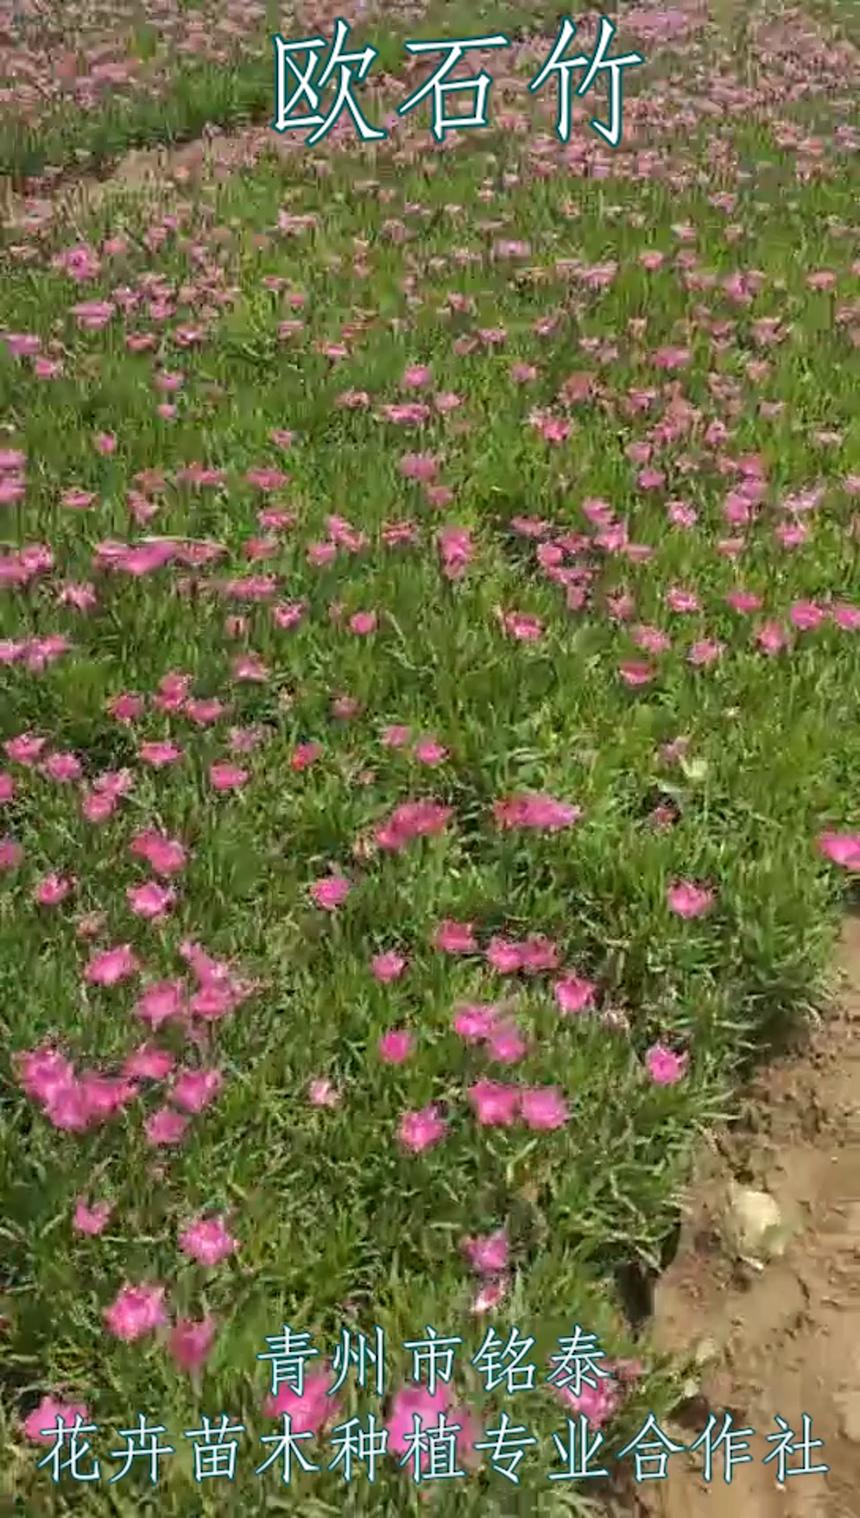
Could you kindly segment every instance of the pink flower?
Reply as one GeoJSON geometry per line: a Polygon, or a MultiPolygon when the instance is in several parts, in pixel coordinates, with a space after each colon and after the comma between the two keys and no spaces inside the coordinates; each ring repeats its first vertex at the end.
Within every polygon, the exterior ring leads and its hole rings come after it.
{"type": "Polygon", "coordinates": [[[483,1281],[472,1299],[471,1310],[474,1315],[482,1315],[499,1305],[504,1298],[508,1289],[508,1281],[503,1277],[499,1279],[488,1279],[483,1281]]]}
{"type": "Polygon", "coordinates": [[[419,762],[432,767],[444,762],[448,757],[448,750],[434,739],[428,737],[420,740],[415,744],[414,755],[419,762]]]}
{"type": "Polygon", "coordinates": [[[200,727],[208,726],[216,722],[224,714],[227,709],[217,698],[206,700],[189,699],[185,705],[185,716],[200,727]]]}
{"type": "Polygon", "coordinates": [[[41,1100],[44,1113],[51,1124],[63,1132],[83,1132],[93,1121],[93,1111],[86,1100],[86,1093],[70,1066],[67,1078],[58,1080],[55,1084],[50,1084],[41,1100]]]}
{"type": "Polygon", "coordinates": [[[527,1126],[534,1130],[551,1130],[563,1126],[569,1118],[569,1111],[565,1099],[557,1086],[525,1087],[520,1094],[520,1107],[521,1115],[527,1126]]]}
{"type": "Polygon", "coordinates": [[[426,404],[419,402],[400,402],[382,407],[381,414],[384,420],[400,425],[414,426],[419,425],[427,420],[430,415],[430,409],[426,404]]]}
{"type": "Polygon", "coordinates": [[[295,603],[286,603],[274,606],[272,610],[272,618],[278,628],[288,630],[296,626],[303,618],[307,609],[304,601],[295,603]]]}
{"type": "Polygon", "coordinates": [[[390,1029],[379,1039],[378,1050],[380,1057],[384,1062],[392,1064],[402,1064],[411,1056],[415,1048],[415,1040],[413,1034],[407,1030],[397,1029],[390,1029]]]}
{"type": "Polygon", "coordinates": [[[142,1284],[137,1286],[126,1285],[120,1290],[114,1301],[104,1312],[106,1325],[112,1334],[126,1342],[137,1341],[162,1325],[167,1321],[164,1305],[165,1286],[142,1284]]]}
{"type": "Polygon", "coordinates": [[[569,1386],[558,1388],[558,1395],[578,1414],[585,1417],[590,1426],[595,1429],[599,1429],[614,1415],[620,1400],[620,1392],[618,1386],[611,1377],[600,1378],[596,1387],[584,1383],[579,1394],[575,1395],[569,1386]]]}
{"type": "Polygon", "coordinates": [[[131,909],[136,915],[148,920],[153,920],[164,916],[176,899],[174,890],[155,881],[150,881],[143,884],[127,888],[126,895],[131,909]]]}
{"type": "Polygon", "coordinates": [[[139,972],[140,966],[128,943],[93,954],[84,970],[84,978],[90,984],[111,987],[139,972]]]}
{"type": "Polygon", "coordinates": [[[383,730],[381,741],[385,747],[396,748],[404,747],[411,739],[411,729],[404,725],[390,725],[383,730]]]}
{"type": "Polygon", "coordinates": [[[85,819],[91,823],[98,824],[105,822],[112,816],[117,806],[116,797],[106,793],[86,793],[83,798],[81,804],[81,812],[85,819]]]}
{"type": "Polygon", "coordinates": [[[170,1094],[171,1101],[185,1111],[191,1113],[199,1113],[215,1099],[223,1086],[223,1077],[220,1071],[213,1069],[206,1070],[190,1070],[182,1072],[178,1075],[170,1094]]]}
{"type": "Polygon", "coordinates": [[[190,998],[188,1005],[190,1012],[194,1015],[208,1021],[217,1021],[231,1013],[238,1004],[237,987],[229,981],[221,982],[207,980],[203,982],[190,998]]]}
{"type": "MultiPolygon", "coordinates": [[[[834,622],[840,629],[847,631],[860,631],[860,607],[854,606],[848,603],[838,603],[832,607],[831,615],[834,622]]],[[[2,790],[0,790],[0,799],[2,799],[2,790]]],[[[0,776],[0,782],[2,782],[2,776],[0,776]]]]}
{"type": "MultiPolygon", "coordinates": [[[[450,487],[440,484],[424,483],[424,493],[427,504],[436,509],[444,509],[454,501],[454,492],[450,487]]],[[[401,541],[408,541],[405,537],[401,541]]]]}
{"type": "Polygon", "coordinates": [[[30,767],[39,758],[47,740],[28,732],[6,740],[3,745],[4,752],[9,760],[30,767]]]}
{"type": "Polygon", "coordinates": [[[689,363],[691,356],[690,350],[682,347],[672,345],[656,349],[652,355],[652,362],[656,368],[672,371],[685,366],[689,363]]]}
{"type": "Polygon", "coordinates": [[[76,1232],[86,1235],[97,1236],[104,1230],[113,1210],[111,1204],[104,1202],[96,1204],[92,1209],[83,1199],[78,1199],[73,1218],[73,1227],[76,1232]]]}
{"type": "Polygon", "coordinates": [[[70,1131],[82,1131],[89,1125],[90,1113],[81,1094],[78,1081],[71,1063],[57,1051],[48,1047],[22,1053],[16,1060],[19,1081],[27,1094],[41,1104],[50,1121],[70,1131]]]}
{"type": "Polygon", "coordinates": [[[162,1107],[152,1114],[145,1123],[144,1129],[147,1142],[153,1147],[172,1147],[180,1143],[187,1130],[189,1119],[168,1107],[162,1107]]]}
{"type": "Polygon", "coordinates": [[[48,1103],[57,1092],[67,1087],[74,1078],[74,1070],[70,1061],[55,1049],[45,1047],[26,1052],[17,1057],[18,1078],[23,1089],[30,1098],[43,1103],[48,1103]]]}
{"type": "Polygon", "coordinates": [[[451,953],[469,953],[476,952],[478,947],[474,934],[472,922],[458,922],[446,919],[438,927],[433,938],[434,947],[444,952],[451,953]]]}
{"type": "Polygon", "coordinates": [[[134,1009],[136,1015],[156,1030],[166,1021],[172,1018],[181,1018],[186,1010],[186,988],[182,980],[167,980],[149,983],[136,1002],[134,1009]]]}
{"type": "Polygon", "coordinates": [[[16,840],[9,838],[0,838],[0,870],[11,870],[16,868],[24,861],[24,849],[16,840]]]}
{"type": "Polygon", "coordinates": [[[96,1071],[84,1071],[81,1076],[78,1089],[86,1110],[91,1120],[100,1122],[121,1110],[137,1095],[137,1088],[134,1083],[122,1077],[102,1075],[96,1071]]]}
{"type": "Polygon", "coordinates": [[[62,902],[73,888],[73,881],[69,878],[53,873],[42,878],[37,884],[33,891],[33,899],[39,906],[54,906],[62,902]]]}
{"type": "Polygon", "coordinates": [[[467,1004],[456,1011],[453,1020],[454,1029],[466,1043],[477,1043],[489,1038],[497,1025],[498,1009],[494,1004],[467,1004]]]}
{"type": "Polygon", "coordinates": [[[597,987],[590,980],[574,975],[569,975],[555,982],[554,994],[561,1013],[566,1016],[582,1013],[592,1008],[597,987]]]}
{"type": "Polygon", "coordinates": [[[249,778],[249,771],[228,761],[223,761],[210,764],[208,772],[210,783],[215,791],[221,793],[242,788],[247,782],[249,778]]]}
{"type": "Polygon", "coordinates": [[[293,1433],[309,1432],[317,1434],[331,1418],[338,1414],[340,1409],[340,1402],[328,1394],[331,1383],[330,1373],[325,1368],[305,1374],[301,1396],[286,1384],[279,1386],[277,1393],[268,1397],[262,1406],[264,1415],[271,1418],[290,1415],[293,1433]]]}
{"type": "Polygon", "coordinates": [[[132,1052],[127,1058],[123,1067],[123,1075],[130,1079],[139,1079],[160,1080],[165,1078],[173,1068],[175,1061],[174,1057],[169,1051],[145,1043],[132,1052]]]}
{"type": "Polygon", "coordinates": [[[181,1317],[171,1330],[168,1342],[168,1350],[175,1364],[181,1369],[189,1372],[197,1370],[204,1364],[211,1351],[215,1334],[215,1320],[210,1315],[200,1321],[181,1317]]]}
{"type": "Polygon", "coordinates": [[[450,526],[440,529],[436,536],[438,548],[442,562],[442,571],[446,578],[452,581],[459,580],[465,572],[473,556],[473,545],[469,529],[450,526]]]}
{"type": "Polygon", "coordinates": [[[713,905],[715,898],[714,892],[707,888],[700,887],[690,881],[680,881],[667,888],[666,899],[671,911],[682,918],[691,919],[705,914],[713,905]]]}
{"type": "Polygon", "coordinates": [[[232,727],[229,732],[229,745],[232,751],[246,753],[254,751],[263,741],[265,737],[264,729],[258,725],[248,727],[232,727]]]}
{"type": "Polygon", "coordinates": [[[331,704],[332,714],[342,721],[351,720],[362,711],[362,703],[356,698],[346,694],[342,694],[334,697],[331,704]]]}
{"type": "Polygon", "coordinates": [[[521,793],[496,802],[493,808],[494,816],[497,826],[505,830],[518,829],[557,831],[573,824],[583,815],[580,808],[546,795],[521,793]]]}
{"type": "Polygon", "coordinates": [[[678,812],[671,802],[659,804],[650,811],[648,820],[655,829],[664,829],[673,826],[678,819],[678,812]]]}
{"type": "Polygon", "coordinates": [[[522,968],[528,976],[545,971],[555,970],[559,963],[559,951],[557,945],[551,940],[541,935],[531,935],[519,946],[522,960],[522,968]]]}
{"type": "Polygon", "coordinates": [[[565,419],[534,410],[530,415],[529,420],[544,440],[557,444],[564,442],[569,436],[571,429],[571,424],[565,419]]]}
{"type": "Polygon", "coordinates": [[[307,556],[308,563],[316,567],[320,567],[333,562],[337,555],[337,545],[333,542],[312,543],[308,549],[307,556]]]}
{"type": "Polygon", "coordinates": [[[503,1272],[507,1266],[509,1251],[508,1240],[504,1228],[488,1235],[464,1238],[460,1246],[466,1255],[473,1270],[479,1275],[492,1276],[503,1272]]]}
{"type": "Polygon", "coordinates": [[[77,1403],[66,1403],[45,1394],[39,1404],[22,1422],[21,1426],[27,1438],[36,1443],[50,1445],[55,1442],[55,1430],[59,1419],[63,1420],[64,1429],[72,1427],[78,1417],[84,1425],[89,1422],[90,1412],[86,1405],[77,1403]]]}
{"type": "Polygon", "coordinates": [[[403,385],[408,388],[421,388],[429,383],[432,378],[432,371],[428,366],[417,364],[406,367],[403,377],[403,385]]]}
{"type": "Polygon", "coordinates": [[[467,1096],[477,1118],[478,1123],[483,1126],[509,1126],[514,1122],[519,1104],[520,1094],[518,1087],[488,1080],[479,1080],[468,1089],[467,1096]]]}
{"type": "Polygon", "coordinates": [[[501,620],[505,631],[517,641],[535,642],[540,640],[543,635],[544,629],[542,621],[535,616],[517,612],[510,612],[502,615],[501,620]]]}
{"type": "Polygon", "coordinates": [[[55,780],[62,783],[80,779],[82,772],[82,767],[80,762],[74,754],[57,752],[48,755],[41,767],[42,773],[55,780]]]}
{"type": "Polygon", "coordinates": [[[230,980],[230,970],[228,964],[211,956],[197,943],[186,940],[180,944],[179,951],[181,956],[190,967],[198,984],[202,986],[215,985],[226,985],[230,980]]]}
{"type": "Polygon", "coordinates": [[[375,837],[378,846],[387,851],[398,852],[415,838],[438,835],[443,832],[453,814],[453,808],[430,800],[403,803],[396,807],[387,820],[377,827],[375,837]]]}
{"type": "Polygon", "coordinates": [[[90,507],[95,499],[95,493],[78,488],[73,487],[64,491],[61,496],[61,505],[67,509],[85,511],[90,507]]]}
{"type": "Polygon", "coordinates": [[[514,1064],[524,1057],[527,1051],[527,1045],[515,1023],[511,1022],[497,1023],[490,1031],[487,1040],[488,1049],[493,1059],[505,1064],[514,1064]]]}
{"type": "Polygon", "coordinates": [[[317,1077],[309,1082],[308,1097],[311,1105],[318,1107],[333,1108],[340,1104],[340,1095],[331,1081],[325,1077],[317,1077]]]}
{"type": "Polygon", "coordinates": [[[406,967],[407,962],[404,956],[393,950],[389,950],[374,956],[371,962],[372,974],[377,981],[384,984],[399,979],[406,967]]]}
{"type": "Polygon", "coordinates": [[[788,645],[790,639],[788,634],[776,621],[768,621],[761,626],[756,634],[756,641],[763,652],[771,656],[775,655],[788,645]]]}
{"type": "Polygon", "coordinates": [[[145,860],[156,874],[168,877],[178,873],[183,869],[187,860],[187,852],[181,842],[155,830],[149,829],[135,836],[128,847],[131,854],[145,860]]]}
{"type": "Polygon", "coordinates": [[[639,625],[633,633],[633,640],[637,647],[653,655],[657,655],[666,652],[671,646],[671,639],[659,628],[646,625],[639,625]]]}
{"type": "Polygon", "coordinates": [[[487,947],[486,956],[488,963],[501,974],[515,974],[523,968],[523,957],[524,945],[520,943],[509,941],[500,936],[494,936],[487,947]]]}
{"type": "Polygon", "coordinates": [[[401,1118],[398,1133],[399,1141],[403,1147],[417,1153],[433,1146],[443,1138],[447,1129],[447,1124],[433,1103],[421,1109],[405,1112],[401,1118]]]}
{"type": "Polygon", "coordinates": [[[326,911],[331,911],[343,904],[352,889],[351,884],[344,876],[334,875],[316,880],[310,887],[310,894],[315,904],[326,911]]]}
{"type": "Polygon", "coordinates": [[[402,454],[397,462],[397,471],[402,474],[403,480],[432,480],[437,473],[438,465],[437,461],[432,454],[402,454]]]}
{"type": "MultiPolygon", "coordinates": [[[[448,1429],[455,1430],[457,1460],[466,1465],[475,1465],[474,1446],[480,1436],[480,1428],[471,1410],[465,1405],[451,1406],[452,1389],[441,1382],[432,1395],[424,1385],[400,1387],[392,1400],[387,1426],[389,1437],[388,1450],[395,1455],[405,1455],[410,1446],[409,1441],[414,1432],[416,1415],[423,1430],[437,1425],[441,1414],[446,1414],[448,1429]]],[[[420,1462],[422,1470],[426,1467],[428,1458],[427,1451],[421,1451],[420,1462]]]]}
{"type": "Polygon", "coordinates": [[[648,1072],[655,1084],[662,1085],[672,1085],[681,1080],[686,1072],[689,1055],[685,1052],[680,1054],[657,1042],[646,1052],[645,1061],[648,1072]]]}
{"type": "Polygon", "coordinates": [[[825,831],[820,834],[817,841],[819,850],[825,857],[852,873],[860,873],[860,832],[845,832],[825,831]]]}
{"type": "Polygon", "coordinates": [[[224,1225],[223,1220],[221,1216],[213,1218],[200,1218],[186,1228],[179,1236],[179,1244],[182,1251],[191,1258],[208,1268],[213,1267],[238,1249],[238,1241],[229,1234],[224,1225]]]}
{"type": "Polygon", "coordinates": [[[388,1446],[389,1450],[402,1455],[410,1448],[409,1441],[414,1429],[414,1419],[417,1414],[421,1426],[426,1429],[437,1424],[440,1414],[446,1411],[450,1403],[451,1390],[445,1383],[439,1383],[432,1395],[424,1385],[410,1385],[400,1387],[393,1397],[387,1428],[389,1433],[388,1446]]]}
{"type": "Polygon", "coordinates": [[[730,608],[741,614],[748,614],[760,610],[763,603],[761,596],[756,593],[739,589],[726,594],[725,599],[730,608]]]}
{"type": "Polygon", "coordinates": [[[676,526],[687,528],[695,526],[698,520],[698,514],[694,508],[685,502],[680,500],[668,502],[666,508],[669,521],[676,526]]]}
{"type": "Polygon", "coordinates": [[[693,613],[700,610],[700,602],[696,593],[677,585],[669,588],[664,599],[671,610],[677,613],[693,613]]]}
{"type": "Polygon", "coordinates": [[[296,771],[303,771],[308,768],[320,758],[323,752],[322,744],[311,742],[306,742],[298,745],[294,751],[290,761],[291,768],[296,771]]]}
{"type": "Polygon", "coordinates": [[[817,628],[825,621],[827,613],[823,607],[812,601],[797,601],[791,605],[789,616],[793,625],[802,630],[809,630],[817,628]]]}
{"type": "Polygon", "coordinates": [[[368,635],[376,630],[378,622],[377,614],[372,611],[358,611],[351,616],[348,624],[350,631],[359,636],[368,635]]]}
{"type": "Polygon", "coordinates": [[[719,659],[724,650],[724,645],[718,641],[714,640],[703,639],[692,643],[687,656],[688,662],[695,666],[704,667],[711,665],[719,659]]]}
{"type": "Polygon", "coordinates": [[[458,409],[461,404],[461,396],[455,392],[447,391],[437,392],[434,396],[434,404],[438,412],[443,415],[458,409]]]}
{"type": "Polygon", "coordinates": [[[45,1114],[54,1127],[62,1131],[71,1132],[82,1132],[92,1125],[94,1114],[82,1083],[73,1075],[68,1082],[55,1090],[44,1104],[45,1114]]]}
{"type": "Polygon", "coordinates": [[[645,661],[631,661],[622,661],[619,667],[619,674],[624,683],[632,687],[642,686],[651,682],[655,676],[655,670],[645,661]]]}
{"type": "Polygon", "coordinates": [[[179,760],[182,756],[183,751],[180,747],[169,741],[149,741],[141,743],[138,752],[142,761],[154,768],[160,768],[165,767],[179,760]]]}

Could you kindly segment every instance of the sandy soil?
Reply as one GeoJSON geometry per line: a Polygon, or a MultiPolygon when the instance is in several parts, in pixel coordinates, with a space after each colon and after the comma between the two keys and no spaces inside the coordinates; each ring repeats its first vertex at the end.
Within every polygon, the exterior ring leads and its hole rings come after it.
{"type": "Polygon", "coordinates": [[[701,1456],[672,1456],[667,1480],[639,1484],[619,1511],[650,1518],[854,1518],[860,1513],[860,918],[846,924],[841,960],[845,984],[840,1010],[816,1030],[806,1050],[763,1071],[751,1095],[745,1121],[728,1140],[709,1145],[690,1194],[678,1255],[656,1288],[653,1334],[658,1348],[696,1358],[698,1390],[664,1429],[688,1445],[714,1411],[721,1425],[724,1409],[732,1412],[735,1428],[752,1427],[758,1436],[749,1443],[755,1462],[737,1467],[728,1486],[718,1457],[710,1487],[701,1478],[701,1456]],[[828,1475],[797,1475],[778,1486],[775,1464],[761,1465],[778,1412],[799,1436],[803,1412],[813,1419],[812,1437],[825,1440],[810,1460],[831,1467],[828,1475]]]}

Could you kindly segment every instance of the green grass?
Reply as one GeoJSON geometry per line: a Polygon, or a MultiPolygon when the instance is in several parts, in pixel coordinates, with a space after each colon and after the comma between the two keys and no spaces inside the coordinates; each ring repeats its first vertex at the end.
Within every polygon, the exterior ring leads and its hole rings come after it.
{"type": "Polygon", "coordinates": [[[855,47],[860,45],[860,5],[857,0],[812,0],[806,8],[810,14],[820,21],[832,27],[835,35],[847,38],[855,47]]]}
{"type": "MultiPolygon", "coordinates": [[[[565,1409],[544,1386],[505,1401],[467,1366],[489,1324],[533,1335],[539,1366],[577,1320],[614,1356],[639,1354],[645,1371],[606,1438],[613,1451],[676,1395],[677,1377],[638,1334],[630,1281],[648,1281],[672,1250],[680,1189],[697,1136],[727,1112],[749,1065],[823,1000],[845,879],[815,848],[820,830],[856,828],[860,746],[850,715],[860,676],[856,636],[827,620],[769,658],[753,633],[800,602],[856,599],[856,359],[840,309],[857,298],[849,237],[858,173],[846,157],[832,176],[801,183],[763,114],[658,139],[662,178],[536,176],[533,140],[551,114],[524,132],[471,133],[448,155],[429,154],[426,116],[374,158],[348,153],[298,178],[273,156],[184,204],[167,188],[160,208],[115,194],[84,224],[29,239],[15,230],[3,255],[0,328],[39,335],[64,372],[40,380],[27,359],[0,356],[3,446],[27,452],[25,499],[4,507],[6,547],[49,542],[56,567],[0,599],[0,640],[65,633],[72,648],[41,671],[1,664],[0,737],[35,731],[94,775],[130,769],[135,787],[103,824],[83,820],[80,789],[10,762],[17,786],[2,828],[24,847],[24,862],[0,877],[2,1369],[3,1475],[9,1511],[33,1513],[417,1512],[416,1490],[389,1462],[374,1487],[320,1474],[287,1489],[252,1472],[263,1457],[264,1339],[288,1322],[330,1348],[344,1323],[387,1331],[395,1388],[407,1369],[400,1345],[430,1325],[464,1339],[456,1384],[485,1424],[503,1409],[542,1440],[515,1486],[488,1471],[437,1496],[451,1513],[587,1512],[594,1486],[547,1482],[565,1409]],[[142,1127],[165,1093],[149,1086],[120,1116],[82,1136],[56,1130],[19,1088],[19,1052],[56,1041],[81,1068],[115,1071],[147,1033],[132,1011],[139,985],[87,986],[81,916],[106,914],[96,947],[130,942],[151,980],[185,973],[178,946],[191,939],[257,982],[256,992],[194,1045],[169,1023],[153,1039],[186,1063],[218,1066],[225,1086],[174,1151],[148,1148],[142,1127]],[[139,1480],[53,1488],[17,1424],[48,1390],[90,1406],[102,1459],[141,1412],[167,1426],[175,1450],[154,1490],[139,1480]],[[157,1337],[126,1346],[106,1333],[102,1315],[123,1282],[163,1282],[171,1315],[216,1316],[218,1336],[200,1385],[176,1371],[157,1337]],[[483,950],[494,935],[552,937],[565,970],[596,982],[599,1013],[560,1019],[550,974],[501,978],[479,953],[445,955],[431,941],[442,919],[472,922],[483,950]],[[645,562],[587,544],[566,561],[590,571],[590,603],[572,611],[512,522],[540,516],[559,534],[591,532],[581,504],[601,497],[653,553],[645,562]],[[465,1091],[482,1077],[562,1088],[571,1117],[555,1132],[476,1125],[465,1091]],[[154,826],[188,847],[172,912],[151,925],[131,914],[125,891],[148,877],[128,842],[154,826]],[[147,536],[221,543],[224,559],[190,573],[174,565],[137,578],[93,566],[95,545],[147,536]],[[460,1002],[502,1002],[530,1042],[523,1063],[506,1068],[454,1035],[451,1014],[460,1002]],[[511,1244],[510,1289],[494,1313],[476,1320],[460,1239],[506,1226],[511,1244]],[[224,1412],[246,1425],[237,1481],[193,1484],[187,1431],[224,1412]],[[718,550],[732,474],[719,461],[761,455],[768,489],[737,563],[718,550]],[[493,825],[493,803],[519,790],[543,791],[583,808],[577,825],[556,833],[508,833],[493,825]],[[446,831],[391,854],[361,847],[398,804],[420,796],[454,808],[446,831]],[[461,405],[411,428],[378,417],[412,364],[432,368],[431,393],[456,392],[461,405]],[[156,277],[172,293],[170,313],[139,309],[86,333],[70,308],[156,277]],[[244,476],[261,464],[290,472],[274,500],[297,518],[261,563],[247,557],[264,497],[244,476]],[[178,1252],[177,1234],[201,1212],[225,1213],[239,1250],[209,1273],[178,1252]],[[232,708],[208,728],[154,709],[150,698],[170,670],[232,708]],[[528,423],[532,407],[552,408],[568,375],[597,374],[600,394],[570,410],[571,435],[557,447],[528,423]],[[228,727],[260,725],[265,738],[238,793],[216,794],[207,769],[227,756],[228,727]],[[232,603],[222,581],[274,573],[278,601],[308,604],[298,628],[278,629],[268,602],[232,603]],[[80,286],[52,263],[60,248],[124,233],[129,245],[80,286]],[[438,1147],[407,1155],[395,1139],[403,1112],[442,1102],[451,1126],[438,1147]],[[631,689],[618,676],[640,622],[669,634],[651,684],[631,689]],[[627,450],[663,417],[680,428],[655,446],[666,486],[641,487],[627,450]],[[315,568],[306,555],[337,514],[367,536],[367,547],[315,568]],[[404,452],[433,453],[453,501],[435,509],[398,465],[404,452]],[[449,755],[435,770],[380,742],[388,723],[436,736],[449,755]],[[471,530],[475,556],[458,582],[441,574],[435,533],[450,524],[471,530]],[[782,547],[780,501],[820,483],[806,544],[782,547]],[[712,911],[687,922],[667,910],[666,888],[677,879],[711,883],[712,911]],[[648,1079],[643,1056],[658,1040],[689,1054],[686,1077],[664,1088],[648,1079]],[[354,883],[345,905],[329,916],[311,905],[307,888],[333,865],[354,883]],[[70,1221],[79,1195],[115,1207],[100,1238],[76,1235],[70,1221]],[[401,1067],[381,1063],[376,1043],[393,1026],[412,1030],[417,1052],[401,1067]],[[49,871],[76,878],[75,892],[54,909],[33,906],[32,889],[49,871]],[[178,764],[156,771],[139,760],[138,743],[171,737],[185,750],[178,764]],[[370,956],[393,947],[409,957],[407,974],[389,987],[373,981],[370,956]],[[544,637],[520,644],[503,634],[498,610],[540,617],[544,637]],[[173,419],[158,417],[154,372],[184,371],[173,419]],[[576,281],[557,261],[618,265],[607,289],[576,281]],[[753,323],[772,316],[785,330],[763,375],[753,323]],[[114,696],[145,693],[147,712],[129,728],[105,711],[114,696]],[[716,281],[750,268],[762,276],[749,304],[737,303],[716,281]],[[697,282],[679,278],[677,226],[694,227],[697,282]],[[194,460],[225,471],[222,484],[197,489],[173,477],[194,460]],[[269,672],[258,684],[235,680],[232,660],[253,650],[269,672]],[[131,520],[127,492],[146,488],[160,507],[147,525],[131,520]],[[89,611],[57,602],[61,586],[92,583],[98,600],[89,611]],[[667,526],[666,501],[683,497],[699,514],[689,530],[667,526]],[[324,1077],[342,1094],[337,1109],[312,1108],[307,1087],[324,1077]],[[652,358],[665,345],[689,348],[689,367],[668,375],[652,358]],[[738,585],[763,597],[762,611],[742,617],[724,599],[738,585]],[[503,327],[506,344],[457,352],[457,338],[503,327]],[[671,612],[665,594],[675,585],[696,590],[700,611],[671,612]],[[702,638],[723,645],[715,664],[697,669],[686,654],[702,638]],[[316,219],[298,237],[276,230],[282,209],[316,219]],[[323,745],[310,770],[291,767],[297,743],[323,745]],[[300,311],[263,282],[274,275],[306,298],[300,311]],[[636,598],[629,626],[607,613],[622,591],[636,598]],[[347,617],[377,611],[370,638],[349,634],[347,617]],[[415,541],[386,547],[385,527],[410,521],[415,541]],[[129,352],[127,332],[153,331],[155,351],[129,352]],[[84,513],[61,505],[71,487],[94,493],[84,513]],[[837,274],[835,294],[806,284],[820,268],[837,274]],[[368,391],[368,409],[337,406],[348,389],[368,391]],[[498,239],[527,242],[528,254],[496,257],[498,239]],[[674,764],[659,751],[682,734],[690,747],[674,764]],[[349,721],[331,711],[344,693],[361,704],[349,721]],[[140,470],[162,470],[165,487],[134,485],[140,470]],[[510,379],[515,361],[536,365],[531,385],[510,379]],[[647,273],[637,255],[658,248],[667,262],[647,273]],[[675,826],[654,826],[657,804],[675,807],[675,826]],[[640,390],[656,392],[649,412],[626,404],[640,390]],[[92,445],[102,431],[117,437],[112,457],[92,445]],[[270,440],[278,427],[296,434],[286,453],[270,440]],[[471,309],[444,313],[453,290],[471,309]]],[[[350,1390],[347,1409],[379,1409],[350,1390]]]]}

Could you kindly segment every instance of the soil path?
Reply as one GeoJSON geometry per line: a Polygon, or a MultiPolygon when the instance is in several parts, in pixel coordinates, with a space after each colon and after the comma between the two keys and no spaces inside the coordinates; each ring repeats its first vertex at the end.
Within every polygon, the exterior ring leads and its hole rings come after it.
{"type": "Polygon", "coordinates": [[[643,1483],[634,1490],[633,1511],[647,1518],[857,1518],[860,1513],[860,918],[846,924],[841,959],[846,984],[838,1012],[817,1029],[804,1052],[764,1070],[750,1096],[746,1123],[726,1143],[712,1142],[691,1191],[679,1253],[657,1287],[653,1331],[659,1349],[696,1357],[698,1392],[677,1416],[679,1441],[690,1443],[714,1411],[721,1425],[724,1409],[732,1412],[735,1428],[752,1427],[758,1435],[749,1443],[756,1462],[736,1467],[727,1486],[719,1454],[710,1486],[701,1477],[701,1457],[672,1456],[667,1480],[643,1483]],[[825,1440],[809,1462],[829,1464],[830,1474],[789,1476],[780,1488],[774,1463],[763,1467],[760,1460],[773,1449],[764,1436],[777,1430],[773,1415],[780,1414],[799,1438],[803,1413],[813,1418],[812,1437],[825,1440]],[[760,1231],[770,1211],[770,1231],[760,1231]]]}

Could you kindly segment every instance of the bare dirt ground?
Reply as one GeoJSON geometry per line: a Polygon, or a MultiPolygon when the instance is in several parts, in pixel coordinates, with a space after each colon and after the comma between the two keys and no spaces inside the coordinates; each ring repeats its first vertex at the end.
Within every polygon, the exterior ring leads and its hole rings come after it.
{"type": "Polygon", "coordinates": [[[91,172],[63,175],[54,182],[47,179],[31,183],[31,194],[14,191],[11,179],[0,176],[0,219],[12,225],[36,205],[56,220],[94,212],[107,198],[127,192],[163,192],[168,185],[180,186],[188,193],[210,178],[222,179],[234,172],[253,163],[264,146],[267,151],[287,155],[294,145],[279,138],[267,128],[248,127],[228,133],[211,126],[198,138],[173,146],[166,145],[128,150],[102,175],[91,172]]]}
{"type": "Polygon", "coordinates": [[[752,1427],[758,1434],[749,1444],[755,1462],[737,1467],[728,1486],[718,1456],[710,1487],[701,1478],[701,1456],[672,1456],[667,1480],[641,1483],[620,1512],[653,1518],[856,1518],[860,1513],[860,917],[847,922],[840,956],[845,986],[839,1010],[816,1030],[805,1050],[764,1070],[750,1094],[745,1120],[727,1140],[709,1145],[691,1190],[678,1255],[656,1288],[653,1334],[659,1349],[698,1359],[697,1392],[664,1430],[688,1445],[714,1411],[721,1425],[724,1409],[732,1412],[735,1428],[752,1427]],[[830,1466],[829,1474],[789,1476],[780,1488],[774,1463],[763,1467],[760,1460],[773,1449],[764,1436],[777,1430],[773,1415],[780,1414],[799,1437],[803,1412],[813,1419],[812,1436],[826,1441],[809,1459],[830,1466]]]}

